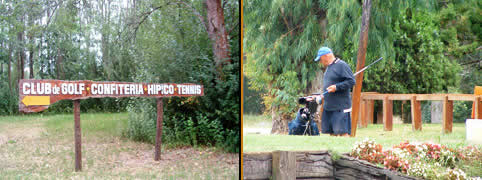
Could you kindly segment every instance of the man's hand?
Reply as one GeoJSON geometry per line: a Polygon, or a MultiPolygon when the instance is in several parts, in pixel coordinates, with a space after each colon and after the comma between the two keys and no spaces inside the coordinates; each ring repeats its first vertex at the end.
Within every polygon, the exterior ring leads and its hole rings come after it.
{"type": "Polygon", "coordinates": [[[329,93],[335,92],[336,90],[336,85],[332,85],[328,87],[327,90],[329,93]]]}

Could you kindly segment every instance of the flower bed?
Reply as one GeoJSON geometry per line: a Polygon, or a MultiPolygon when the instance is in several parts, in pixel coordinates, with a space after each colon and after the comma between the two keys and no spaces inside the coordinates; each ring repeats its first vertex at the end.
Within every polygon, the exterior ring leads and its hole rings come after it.
{"type": "Polygon", "coordinates": [[[373,163],[388,169],[401,172],[411,176],[429,179],[474,179],[467,176],[460,166],[463,164],[472,163],[480,168],[482,164],[482,149],[479,147],[469,146],[456,149],[449,148],[443,145],[431,143],[419,143],[406,141],[394,146],[384,151],[382,146],[369,139],[366,139],[361,142],[357,142],[350,153],[350,156],[373,163]]]}

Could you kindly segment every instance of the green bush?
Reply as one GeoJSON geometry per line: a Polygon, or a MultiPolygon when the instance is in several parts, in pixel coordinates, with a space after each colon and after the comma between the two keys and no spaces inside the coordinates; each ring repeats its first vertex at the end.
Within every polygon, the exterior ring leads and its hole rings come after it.
{"type": "Polygon", "coordinates": [[[12,95],[10,92],[8,84],[8,81],[2,81],[4,80],[0,81],[0,115],[10,115],[18,112],[18,94],[15,92],[14,91],[12,95]]]}
{"type": "Polygon", "coordinates": [[[453,122],[462,123],[464,123],[466,119],[470,118],[471,116],[471,112],[472,102],[470,101],[454,101],[453,106],[453,122]]]}

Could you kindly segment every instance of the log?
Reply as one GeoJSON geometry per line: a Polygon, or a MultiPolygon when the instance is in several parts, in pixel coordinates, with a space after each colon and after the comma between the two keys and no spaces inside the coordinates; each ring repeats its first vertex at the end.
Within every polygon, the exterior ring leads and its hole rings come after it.
{"type": "Polygon", "coordinates": [[[286,151],[274,151],[272,154],[272,171],[273,179],[278,180],[291,180],[296,179],[296,155],[294,152],[286,151]]]}
{"type": "Polygon", "coordinates": [[[308,152],[296,152],[296,178],[305,179],[333,179],[334,175],[333,162],[331,156],[328,151],[310,151],[308,152]]]}
{"type": "Polygon", "coordinates": [[[344,154],[339,159],[335,161],[335,179],[346,179],[351,180],[351,179],[355,180],[364,179],[378,179],[382,180],[389,179],[405,179],[409,180],[412,179],[416,179],[416,178],[403,175],[397,172],[388,170],[377,166],[370,163],[366,161],[357,159],[344,154]]]}
{"type": "Polygon", "coordinates": [[[247,154],[243,153],[243,179],[257,180],[262,179],[270,179],[272,172],[272,155],[269,151],[265,153],[251,153],[247,154]]]}

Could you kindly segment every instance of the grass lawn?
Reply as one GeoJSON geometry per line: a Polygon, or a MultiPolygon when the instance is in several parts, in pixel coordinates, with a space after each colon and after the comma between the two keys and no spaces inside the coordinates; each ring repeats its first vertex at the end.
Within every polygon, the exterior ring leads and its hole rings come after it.
{"type": "Polygon", "coordinates": [[[83,172],[74,172],[75,165],[73,121],[73,114],[55,115],[40,115],[0,116],[0,179],[52,179],[56,178],[67,179],[132,179],[136,178],[145,179],[239,179],[239,155],[221,152],[215,148],[205,147],[187,147],[171,149],[163,146],[161,156],[161,161],[153,161],[154,145],[145,143],[132,141],[121,136],[127,125],[128,113],[81,113],[82,145],[82,158],[83,172]]]}
{"type": "Polygon", "coordinates": [[[243,115],[243,152],[267,152],[277,150],[330,150],[337,153],[345,153],[350,152],[355,142],[360,141],[366,138],[370,138],[374,140],[385,148],[388,148],[407,140],[411,142],[413,141],[424,142],[430,142],[443,144],[452,147],[464,146],[469,145],[465,138],[465,124],[459,123],[454,123],[452,133],[450,134],[442,134],[442,124],[423,124],[422,131],[413,132],[411,124],[393,124],[393,131],[384,131],[382,124],[369,125],[367,128],[357,128],[357,136],[353,138],[339,137],[333,137],[323,134],[319,136],[298,136],[280,135],[256,134],[246,130],[257,128],[271,128],[271,123],[269,117],[252,115],[243,115]]]}

